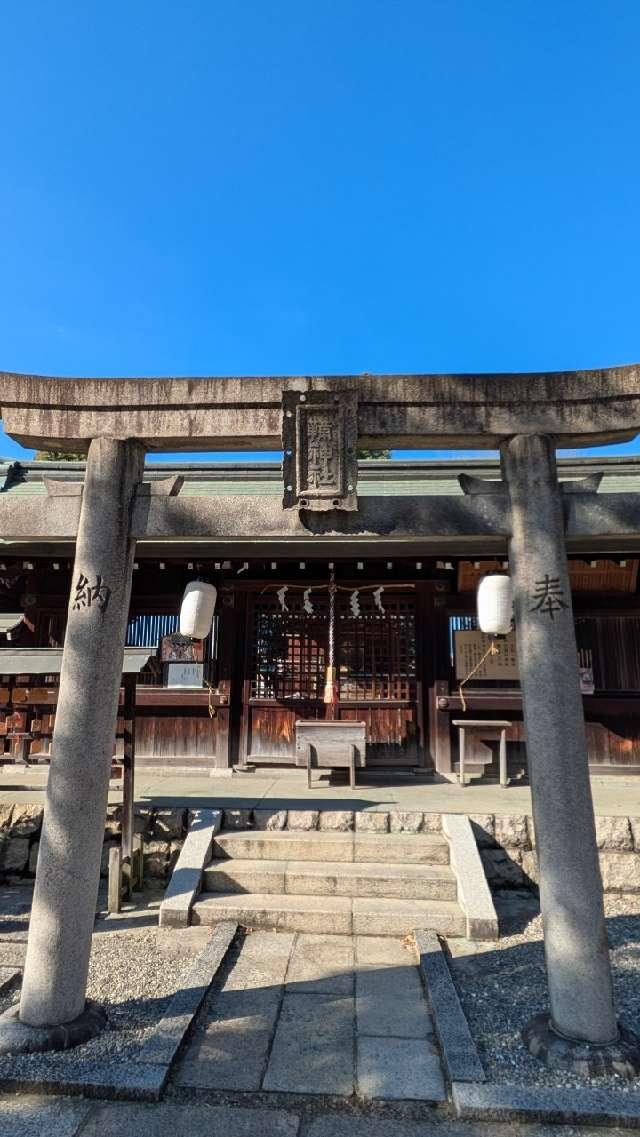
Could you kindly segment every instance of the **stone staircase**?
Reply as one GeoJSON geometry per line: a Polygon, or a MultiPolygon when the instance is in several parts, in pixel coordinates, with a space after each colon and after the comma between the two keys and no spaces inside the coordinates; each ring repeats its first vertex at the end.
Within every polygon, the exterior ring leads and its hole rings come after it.
{"type": "Polygon", "coordinates": [[[293,932],[401,936],[417,928],[434,930],[448,936],[465,936],[467,920],[458,902],[458,882],[451,866],[449,843],[442,833],[371,834],[358,832],[241,830],[219,832],[214,838],[210,863],[204,868],[201,893],[191,908],[191,923],[205,925],[230,920],[252,928],[267,928],[293,932]]]}

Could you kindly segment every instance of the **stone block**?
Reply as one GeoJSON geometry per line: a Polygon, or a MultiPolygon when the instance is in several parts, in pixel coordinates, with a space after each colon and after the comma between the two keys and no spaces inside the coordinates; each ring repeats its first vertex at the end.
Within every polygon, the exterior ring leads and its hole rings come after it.
{"type": "Polygon", "coordinates": [[[635,893],[640,892],[640,857],[634,854],[622,852],[602,851],[599,858],[604,891],[635,893]]]}
{"type": "Polygon", "coordinates": [[[109,860],[110,850],[118,845],[120,843],[116,840],[104,841],[101,855],[100,872],[101,878],[108,878],[109,870],[109,860]]]}
{"type": "Polygon", "coordinates": [[[494,840],[500,847],[510,849],[514,848],[521,849],[529,848],[529,838],[527,824],[527,819],[525,815],[496,815],[494,819],[494,840]]]}
{"type": "Polygon", "coordinates": [[[42,824],[44,809],[43,805],[28,803],[23,804],[14,804],[11,819],[11,834],[16,837],[26,837],[39,834],[42,824]]]}
{"type": "Polygon", "coordinates": [[[242,830],[250,828],[251,813],[251,809],[236,809],[224,809],[223,828],[230,830],[242,830]]]}
{"type": "Polygon", "coordinates": [[[527,818],[527,827],[529,839],[529,843],[532,850],[536,848],[535,830],[534,826],[533,817],[529,816],[527,818]]]}
{"type": "Polygon", "coordinates": [[[173,873],[160,908],[159,921],[161,926],[183,927],[188,925],[192,902],[200,889],[203,869],[210,856],[213,837],[220,829],[222,815],[220,810],[191,810],[189,814],[189,831],[179,855],[176,871],[173,873]]]}
{"type": "Polygon", "coordinates": [[[354,816],[353,811],[339,810],[340,811],[326,810],[321,810],[319,816],[319,829],[346,832],[353,829],[354,821],[354,816]]]}
{"type": "Polygon", "coordinates": [[[493,815],[470,815],[469,819],[472,825],[473,832],[477,843],[480,848],[490,847],[494,845],[494,820],[493,815]]]}
{"type": "Polygon", "coordinates": [[[178,859],[184,843],[183,839],[171,841],[169,845],[169,855],[168,870],[172,872],[178,859]]]}
{"type": "Polygon", "coordinates": [[[535,884],[539,884],[539,872],[537,855],[535,851],[524,851],[522,857],[522,868],[524,875],[535,884]]]}
{"type": "Polygon", "coordinates": [[[16,837],[12,836],[3,842],[0,852],[0,872],[7,874],[19,874],[23,872],[27,865],[29,857],[29,841],[27,837],[16,837]]]}
{"type": "Polygon", "coordinates": [[[31,875],[35,875],[36,871],[39,849],[39,841],[36,841],[31,844],[29,851],[28,871],[31,875]]]}
{"type": "Polygon", "coordinates": [[[389,813],[381,811],[358,811],[355,815],[355,830],[361,832],[387,833],[389,825],[389,813]]]}
{"type": "Polygon", "coordinates": [[[363,1099],[395,1100],[415,1100],[435,1102],[445,1102],[447,1097],[439,1060],[434,1047],[427,1041],[422,1039],[357,1037],[357,1092],[363,1099]]]}
{"type": "Polygon", "coordinates": [[[423,818],[422,812],[414,812],[394,811],[390,813],[390,832],[395,833],[401,832],[414,833],[420,832],[422,828],[423,818]]]}
{"type": "Polygon", "coordinates": [[[145,837],[150,835],[153,823],[153,809],[149,807],[136,807],[134,813],[134,833],[145,837]]]}
{"type": "Polygon", "coordinates": [[[122,804],[108,806],[105,821],[105,835],[107,839],[113,839],[121,836],[122,826],[122,804]]]}
{"type": "Polygon", "coordinates": [[[442,827],[442,815],[439,813],[424,813],[423,816],[422,832],[429,832],[433,833],[441,831],[442,827]]]}
{"type": "Polygon", "coordinates": [[[169,861],[170,846],[168,842],[159,840],[148,840],[144,842],[144,876],[159,879],[164,879],[168,871],[169,861]]]}
{"type": "Polygon", "coordinates": [[[186,810],[181,808],[164,808],[155,810],[153,821],[153,837],[159,840],[172,841],[183,837],[186,824],[186,810]]]}
{"type": "Polygon", "coordinates": [[[516,859],[518,850],[511,850],[511,857],[502,849],[482,849],[481,855],[486,877],[490,885],[497,886],[521,886],[523,882],[522,868],[516,859]]]}
{"type": "Polygon", "coordinates": [[[13,808],[12,804],[7,805],[3,804],[0,804],[0,832],[5,832],[9,830],[11,826],[11,819],[13,808]]]}
{"type": "Polygon", "coordinates": [[[640,851],[640,817],[629,817],[630,828],[632,833],[635,851],[640,851]]]}
{"type": "Polygon", "coordinates": [[[595,820],[596,828],[596,842],[599,849],[618,851],[632,851],[634,846],[633,838],[628,817],[610,817],[596,816],[595,820]]]}
{"type": "Polygon", "coordinates": [[[288,810],[287,826],[289,830],[315,830],[318,824],[319,810],[288,810]]]}
{"type": "Polygon", "coordinates": [[[253,809],[253,822],[256,829],[261,831],[272,830],[284,830],[287,822],[287,810],[253,809]]]}

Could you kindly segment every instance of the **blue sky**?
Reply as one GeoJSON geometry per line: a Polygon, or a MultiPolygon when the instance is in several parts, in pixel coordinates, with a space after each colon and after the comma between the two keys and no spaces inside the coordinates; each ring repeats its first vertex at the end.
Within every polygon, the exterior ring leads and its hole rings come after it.
{"type": "MultiPolygon", "coordinates": [[[[3,80],[0,197],[0,369],[66,375],[233,374],[528,370],[594,367],[640,360],[640,6],[636,0],[286,0],[75,2],[4,4],[0,56],[3,80]]],[[[2,436],[0,453],[20,450],[2,436]]]]}

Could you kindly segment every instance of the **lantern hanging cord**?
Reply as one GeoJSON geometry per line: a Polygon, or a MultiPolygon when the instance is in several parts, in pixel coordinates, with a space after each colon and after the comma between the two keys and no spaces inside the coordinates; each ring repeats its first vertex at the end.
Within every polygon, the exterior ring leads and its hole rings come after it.
{"type": "Polygon", "coordinates": [[[458,692],[461,700],[463,713],[467,712],[467,706],[463,690],[463,686],[467,684],[480,669],[488,657],[500,654],[500,649],[495,639],[492,639],[487,650],[475,666],[459,684],[458,692]]]}

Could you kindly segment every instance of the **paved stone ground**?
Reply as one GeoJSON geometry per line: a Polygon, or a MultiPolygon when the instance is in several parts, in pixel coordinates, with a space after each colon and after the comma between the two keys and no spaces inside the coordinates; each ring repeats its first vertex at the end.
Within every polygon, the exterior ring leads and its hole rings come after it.
{"type": "Polygon", "coordinates": [[[247,935],[230,967],[214,987],[202,1011],[189,1046],[173,1078],[174,1086],[221,1091],[258,1091],[350,1097],[354,1093],[362,1099],[444,1101],[446,1097],[439,1057],[413,951],[395,939],[261,932],[247,935]]]}
{"type": "MultiPolygon", "coordinates": [[[[356,790],[352,792],[340,777],[319,779],[310,792],[306,785],[306,771],[287,768],[277,771],[264,769],[254,774],[219,778],[196,774],[147,772],[143,766],[136,771],[136,798],[139,803],[151,802],[159,806],[181,806],[220,808],[329,809],[444,812],[482,814],[531,814],[531,796],[529,786],[518,782],[504,788],[494,784],[476,784],[466,787],[421,776],[388,775],[383,778],[359,772],[356,790]]],[[[595,813],[605,816],[640,816],[640,777],[592,776],[591,782],[595,813]]],[[[46,766],[25,770],[3,766],[0,770],[0,804],[42,801],[48,773],[46,766]]],[[[114,804],[122,800],[122,784],[112,781],[108,800],[114,804]]]]}
{"type": "Polygon", "coordinates": [[[630,1130],[557,1126],[459,1122],[440,1114],[421,1118],[391,1114],[383,1108],[363,1111],[328,1109],[324,1104],[315,1109],[269,1108],[260,1103],[253,1106],[182,1101],[165,1101],[154,1105],[91,1102],[79,1099],[46,1098],[32,1096],[0,1097],[0,1132],[3,1137],[36,1137],[51,1133],[58,1137],[153,1137],[623,1137],[630,1130]]]}

